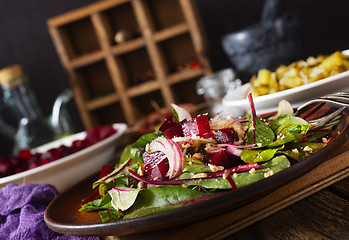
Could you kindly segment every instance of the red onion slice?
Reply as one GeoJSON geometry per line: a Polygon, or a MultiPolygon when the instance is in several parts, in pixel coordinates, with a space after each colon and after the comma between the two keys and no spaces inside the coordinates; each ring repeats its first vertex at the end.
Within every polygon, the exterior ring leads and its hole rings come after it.
{"type": "Polygon", "coordinates": [[[148,151],[153,152],[159,151],[165,154],[168,160],[169,164],[169,169],[166,175],[171,179],[176,177],[179,176],[182,170],[183,163],[183,156],[180,148],[177,143],[171,140],[164,137],[159,137],[155,139],[149,144],[149,148],[148,151]]]}

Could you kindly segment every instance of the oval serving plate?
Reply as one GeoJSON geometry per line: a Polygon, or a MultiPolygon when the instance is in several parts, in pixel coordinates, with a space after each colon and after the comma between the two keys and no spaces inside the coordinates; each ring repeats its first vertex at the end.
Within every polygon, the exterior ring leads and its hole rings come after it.
{"type": "Polygon", "coordinates": [[[299,162],[284,170],[272,176],[241,188],[234,191],[227,191],[210,199],[188,205],[172,210],[142,217],[114,222],[102,223],[97,213],[91,212],[79,212],[79,209],[84,201],[93,195],[92,186],[93,182],[98,179],[99,172],[87,178],[70,189],[61,194],[54,200],[50,204],[45,212],[44,219],[49,228],[57,232],[65,234],[82,235],[115,235],[120,236],[157,230],[184,224],[214,216],[229,211],[236,209],[260,198],[306,173],[328,159],[328,156],[334,152],[338,147],[346,141],[349,136],[349,114],[345,111],[342,118],[336,128],[331,131],[330,136],[332,139],[326,147],[303,161],[299,162]]]}

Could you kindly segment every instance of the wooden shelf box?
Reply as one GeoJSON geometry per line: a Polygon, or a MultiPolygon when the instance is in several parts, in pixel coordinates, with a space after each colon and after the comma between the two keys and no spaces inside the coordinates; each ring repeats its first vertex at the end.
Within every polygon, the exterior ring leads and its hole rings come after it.
{"type": "Polygon", "coordinates": [[[197,12],[194,0],[109,0],[95,3],[61,15],[48,20],[48,28],[62,63],[69,76],[77,105],[83,122],[87,130],[99,124],[108,124],[116,122],[127,122],[130,126],[140,117],[154,111],[150,102],[155,101],[160,106],[169,108],[171,103],[178,103],[191,102],[197,104],[204,100],[195,94],[195,83],[202,75],[208,75],[212,73],[209,61],[206,55],[206,43],[197,12]],[[115,42],[115,34],[121,31],[127,31],[128,37],[126,41],[115,42]],[[191,62],[199,63],[199,67],[190,65],[191,62]]]}

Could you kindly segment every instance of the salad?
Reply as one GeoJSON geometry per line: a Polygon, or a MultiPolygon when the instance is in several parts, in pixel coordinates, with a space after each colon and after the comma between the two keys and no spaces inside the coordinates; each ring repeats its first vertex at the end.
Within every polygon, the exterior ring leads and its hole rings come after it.
{"type": "Polygon", "coordinates": [[[264,119],[257,117],[254,107],[252,95],[248,95],[252,113],[237,119],[228,116],[221,118],[219,114],[210,120],[207,114],[199,115],[193,118],[185,109],[173,104],[173,113],[157,126],[157,131],[143,135],[134,143],[127,146],[124,150],[119,161],[114,167],[106,166],[102,168],[100,178],[93,184],[93,188],[98,188],[98,194],[85,201],[79,211],[98,211],[102,222],[115,221],[121,219],[129,219],[165,211],[212,198],[225,191],[232,191],[271,176],[290,167],[292,162],[301,161],[323,148],[328,142],[326,136],[332,128],[328,127],[322,129],[310,130],[310,123],[299,117],[292,115],[293,110],[289,104],[284,107],[280,104],[277,114],[264,119]]]}

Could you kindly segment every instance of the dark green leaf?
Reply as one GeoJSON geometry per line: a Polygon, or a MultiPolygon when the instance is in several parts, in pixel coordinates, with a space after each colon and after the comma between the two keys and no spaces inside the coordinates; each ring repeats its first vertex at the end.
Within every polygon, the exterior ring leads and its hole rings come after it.
{"type": "Polygon", "coordinates": [[[272,142],[274,141],[275,135],[271,128],[263,121],[257,118],[255,118],[255,124],[251,119],[249,126],[249,128],[247,132],[247,138],[246,143],[249,144],[256,144],[257,147],[261,147],[266,146],[272,142]]]}

